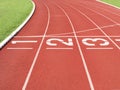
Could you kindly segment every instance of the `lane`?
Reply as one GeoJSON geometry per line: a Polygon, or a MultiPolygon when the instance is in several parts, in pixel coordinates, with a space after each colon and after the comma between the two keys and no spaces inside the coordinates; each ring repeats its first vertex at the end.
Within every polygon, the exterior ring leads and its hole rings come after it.
{"type": "MultiPolygon", "coordinates": [[[[21,90],[22,87],[27,74],[29,70],[30,66],[31,65],[38,47],[39,43],[41,43],[41,38],[27,38],[21,37],[19,38],[13,38],[0,52],[0,89],[3,90],[9,90],[7,89],[16,90],[21,90]],[[16,41],[34,41],[33,40],[38,42],[36,43],[18,43],[14,44],[11,42],[16,41]],[[26,49],[28,48],[33,48],[31,49],[26,49]]],[[[37,7],[35,11],[34,15],[26,26],[22,29],[20,33],[16,34],[19,36],[20,35],[24,36],[25,35],[43,35],[44,30],[47,23],[47,11],[45,7],[42,3],[38,3],[40,2],[36,0],[35,1],[37,7]],[[42,26],[41,28],[39,27],[42,26]]]]}
{"type": "MultiPolygon", "coordinates": [[[[83,38],[79,38],[79,41],[84,40],[83,42],[79,42],[82,46],[83,54],[85,55],[85,59],[87,63],[89,71],[91,76],[96,90],[104,90],[108,89],[111,90],[118,89],[120,88],[118,83],[120,83],[120,80],[119,75],[120,75],[119,71],[120,67],[118,63],[119,63],[119,58],[120,58],[119,54],[120,52],[108,39],[108,38],[99,38],[99,36],[96,38],[91,38],[89,37],[83,38]],[[109,43],[107,46],[107,44],[104,46],[99,45],[102,44],[104,41],[103,40],[104,40],[109,43]],[[104,49],[106,50],[102,49],[106,47],[113,47],[113,49],[107,50],[108,49],[104,49]],[[101,49],[96,49],[94,50],[93,48],[99,48],[101,49]],[[88,50],[87,48],[91,48],[93,49],[88,50]],[[85,39],[87,38],[87,40],[85,39]],[[101,40],[99,39],[103,39],[101,40]],[[84,42],[85,40],[85,44],[84,42]]],[[[80,5],[78,6],[80,7],[75,7],[79,5],[78,4],[77,2],[75,6],[73,6],[77,9],[78,9],[83,12],[94,21],[98,26],[99,24],[92,18],[91,18],[91,14],[89,9],[85,10],[85,7],[81,7],[80,5]]],[[[99,23],[103,23],[103,20],[96,15],[95,19],[101,22],[99,23]]],[[[118,46],[120,43],[116,42],[115,39],[116,38],[110,38],[116,43],[117,43],[118,46]]],[[[112,33],[108,35],[114,35],[116,35],[109,31],[109,33],[112,33]]],[[[118,34],[115,34],[118,36],[119,36],[119,32],[118,34]]],[[[111,30],[114,30],[112,27],[111,30]]],[[[72,22],[75,23],[77,22],[72,22]]],[[[110,28],[105,28],[108,29],[110,28]]],[[[96,33],[95,30],[94,32],[96,33]]],[[[117,30],[119,30],[118,28],[117,30]]],[[[89,8],[89,5],[88,6],[89,8]]],[[[119,37],[118,38],[119,40],[119,37]]]]}
{"type": "MultiPolygon", "coordinates": [[[[40,52],[41,52],[38,57],[38,59],[36,62],[36,64],[33,70],[29,81],[26,88],[28,90],[32,90],[33,88],[37,90],[59,90],[67,90],[65,89],[74,90],[78,90],[83,89],[89,90],[90,88],[90,87],[83,64],[81,55],[80,55],[76,41],[74,37],[72,38],[68,36],[70,38],[60,37],[62,38],[54,37],[55,38],[49,37],[45,38],[45,39],[40,52]],[[52,45],[52,43],[57,44],[57,46],[52,45]],[[74,49],[67,49],[69,48],[73,48],[74,46],[74,49]],[[51,38],[53,40],[50,42],[51,38]],[[62,40],[64,41],[61,41],[62,40]]],[[[50,20],[50,25],[48,29],[47,35],[54,33],[55,30],[55,33],[66,32],[71,32],[72,30],[71,25],[69,21],[65,15],[56,5],[51,3],[52,2],[46,2],[50,10],[51,19],[50,20]],[[58,23],[58,21],[61,21],[61,23],[58,23]],[[56,25],[57,22],[57,27],[56,25]],[[60,27],[60,31],[59,29],[60,27]],[[67,27],[64,27],[65,26],[67,27]]],[[[71,35],[74,36],[74,34],[71,35]]]]}
{"type": "Polygon", "coordinates": [[[34,15],[27,25],[22,29],[20,33],[9,42],[0,52],[0,90],[7,90],[9,89],[14,90],[34,90],[32,89],[39,90],[120,90],[120,77],[119,79],[120,74],[119,70],[120,70],[119,62],[120,54],[119,56],[120,50],[118,49],[120,46],[120,37],[119,33],[120,25],[119,27],[120,18],[119,16],[120,10],[95,1],[95,0],[65,0],[61,1],[55,0],[51,1],[47,0],[40,1],[38,0],[34,0],[36,6],[36,10],[34,15]],[[108,9],[115,13],[112,13],[105,10],[109,10],[108,9]],[[101,8],[96,6],[103,6],[101,8]]]}
{"type": "Polygon", "coordinates": [[[41,50],[41,48],[43,44],[46,34],[47,33],[50,22],[50,13],[49,9],[46,4],[44,4],[47,9],[47,14],[48,18],[47,23],[45,30],[45,31],[42,38],[41,43],[40,43],[36,53],[33,61],[30,68],[24,83],[22,90],[26,90],[26,88],[30,78],[35,65],[38,57],[41,50]]]}

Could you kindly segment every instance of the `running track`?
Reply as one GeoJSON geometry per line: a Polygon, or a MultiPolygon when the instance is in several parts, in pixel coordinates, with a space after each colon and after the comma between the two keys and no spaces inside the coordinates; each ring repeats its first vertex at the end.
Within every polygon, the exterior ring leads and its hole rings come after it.
{"type": "Polygon", "coordinates": [[[36,10],[32,18],[22,30],[0,51],[0,90],[120,90],[120,10],[115,8],[98,2],[94,0],[34,0],[36,6],[36,10]]]}

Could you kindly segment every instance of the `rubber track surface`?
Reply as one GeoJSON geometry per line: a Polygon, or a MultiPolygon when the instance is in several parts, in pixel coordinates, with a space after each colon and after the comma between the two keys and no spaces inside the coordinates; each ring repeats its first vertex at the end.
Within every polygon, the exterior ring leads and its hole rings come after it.
{"type": "Polygon", "coordinates": [[[0,52],[0,90],[59,90],[120,90],[120,10],[116,8],[110,6],[96,1],[97,0],[34,0],[36,7],[35,13],[31,19],[26,25],[0,52]]]}

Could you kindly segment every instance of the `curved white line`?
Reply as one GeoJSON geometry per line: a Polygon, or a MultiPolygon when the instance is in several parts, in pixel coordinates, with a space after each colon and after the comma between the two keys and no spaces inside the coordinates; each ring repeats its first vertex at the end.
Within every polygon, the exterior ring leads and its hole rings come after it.
{"type": "Polygon", "coordinates": [[[70,5],[67,6],[69,6],[75,10],[76,11],[83,15],[85,17],[97,27],[109,40],[119,49],[120,49],[120,48],[108,35],[104,32],[105,31],[101,29],[103,28],[101,28],[90,18],[85,14],[78,9],[70,5]]]}
{"type": "Polygon", "coordinates": [[[47,33],[50,22],[50,11],[47,5],[45,4],[44,4],[47,9],[48,13],[48,19],[46,28],[42,39],[37,51],[31,66],[27,76],[25,80],[24,84],[22,88],[22,90],[26,90],[26,88],[28,84],[30,78],[34,67],[37,60],[39,54],[42,46],[43,44],[43,42],[46,36],[46,32],[47,33]]]}
{"type": "MultiPolygon", "coordinates": [[[[93,4],[95,8],[96,7],[107,12],[108,12],[115,15],[120,17],[120,15],[114,12],[112,12],[108,9],[102,8],[99,4],[99,6],[96,4],[91,3],[92,6],[93,4]],[[97,5],[98,6],[96,6],[96,5],[97,5]]],[[[86,3],[83,4],[86,5],[86,3]]]]}
{"type": "Polygon", "coordinates": [[[112,19],[106,16],[101,13],[99,13],[99,12],[89,8],[81,6],[82,7],[87,9],[95,13],[104,17],[110,21],[114,23],[119,25],[119,23],[112,19]]]}
{"type": "Polygon", "coordinates": [[[16,30],[11,33],[7,38],[0,43],[0,48],[1,50],[3,46],[4,47],[9,41],[11,39],[19,32],[30,19],[34,13],[35,9],[35,5],[33,1],[31,1],[33,5],[33,7],[30,13],[23,23],[19,26],[18,26],[16,30]]]}
{"type": "Polygon", "coordinates": [[[70,18],[64,9],[58,5],[56,6],[61,9],[63,11],[69,22],[73,31],[76,41],[79,51],[79,52],[81,56],[82,60],[85,70],[89,83],[91,90],[94,90],[94,88],[91,77],[89,73],[88,69],[84,56],[80,45],[76,34],[75,29],[72,22],[70,18]]]}
{"type": "MultiPolygon", "coordinates": [[[[77,33],[75,34],[79,33],[83,33],[96,30],[99,28],[91,28],[93,29],[88,29],[75,32],[77,33]]],[[[49,34],[49,36],[53,36],[58,35],[58,36],[63,35],[69,35],[74,33],[72,32],[68,32],[70,33],[66,33],[54,34],[49,34]]],[[[114,25],[110,25],[99,27],[102,28],[107,28],[116,26],[120,26],[120,24],[112,24],[114,25]]]]}

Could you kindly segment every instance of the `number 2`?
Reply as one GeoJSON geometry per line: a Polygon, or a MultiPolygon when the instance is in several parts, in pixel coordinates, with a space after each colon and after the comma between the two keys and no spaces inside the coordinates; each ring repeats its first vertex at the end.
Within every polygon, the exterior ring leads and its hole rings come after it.
{"type": "Polygon", "coordinates": [[[57,46],[58,44],[54,42],[51,41],[56,41],[60,42],[65,45],[69,46],[73,46],[73,43],[72,38],[68,38],[68,42],[65,42],[64,40],[56,38],[50,38],[52,39],[48,39],[46,42],[47,45],[52,46],[57,46]]]}

